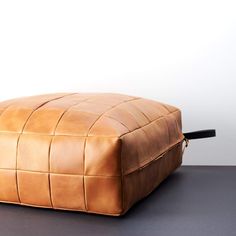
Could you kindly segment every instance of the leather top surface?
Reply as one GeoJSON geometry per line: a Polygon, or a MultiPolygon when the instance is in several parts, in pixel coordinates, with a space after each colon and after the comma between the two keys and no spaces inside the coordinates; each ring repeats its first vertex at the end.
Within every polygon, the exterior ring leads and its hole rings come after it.
{"type": "Polygon", "coordinates": [[[50,135],[95,136],[97,135],[106,136],[120,136],[144,126],[158,118],[165,116],[178,110],[178,109],[172,106],[156,102],[151,100],[130,96],[118,94],[88,93],[64,93],[60,94],[51,94],[34,96],[6,101],[0,103],[0,132],[31,133],[38,133],[50,135]]]}

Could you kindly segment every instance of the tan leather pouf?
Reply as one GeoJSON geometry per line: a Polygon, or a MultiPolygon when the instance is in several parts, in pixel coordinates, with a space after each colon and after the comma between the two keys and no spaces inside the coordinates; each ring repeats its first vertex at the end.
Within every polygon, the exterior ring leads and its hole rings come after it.
{"type": "Polygon", "coordinates": [[[80,211],[111,215],[122,215],[136,202],[149,194],[172,172],[181,165],[182,157],[182,143],[184,139],[181,129],[181,111],[173,106],[142,98],[117,94],[81,93],[72,94],[51,94],[28,97],[11,100],[0,103],[0,201],[3,202],[49,208],[80,211]]]}

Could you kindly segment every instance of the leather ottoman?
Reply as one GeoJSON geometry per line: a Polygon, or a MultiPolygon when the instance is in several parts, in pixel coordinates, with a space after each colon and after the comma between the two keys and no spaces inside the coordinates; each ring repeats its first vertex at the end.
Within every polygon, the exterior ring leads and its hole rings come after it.
{"type": "Polygon", "coordinates": [[[3,202],[49,208],[89,212],[116,216],[124,214],[133,204],[146,196],[151,192],[172,172],[182,164],[182,144],[184,136],[181,130],[181,111],[173,106],[142,98],[118,94],[80,93],[72,93],[70,94],[50,94],[14,99],[0,103],[0,201],[3,202]]]}

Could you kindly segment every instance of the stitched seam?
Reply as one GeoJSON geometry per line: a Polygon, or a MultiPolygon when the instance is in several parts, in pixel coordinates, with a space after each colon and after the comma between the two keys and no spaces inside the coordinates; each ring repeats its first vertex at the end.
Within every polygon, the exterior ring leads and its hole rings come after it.
{"type": "MultiPolygon", "coordinates": [[[[159,120],[160,119],[165,118],[167,116],[176,112],[179,112],[179,110],[175,110],[175,111],[169,113],[165,115],[163,115],[152,121],[136,129],[134,129],[119,136],[111,135],[112,136],[106,135],[80,135],[62,134],[56,134],[56,135],[44,133],[30,133],[22,132],[24,133],[5,131],[0,131],[0,135],[1,133],[6,134],[16,134],[31,135],[35,135],[52,136],[60,136],[83,137],[96,137],[113,138],[120,138],[139,129],[144,128],[146,126],[150,125],[155,122],[159,120]]],[[[114,120],[118,122],[123,126],[128,129],[125,125],[118,120],[114,118],[109,116],[104,116],[106,117],[114,120]]],[[[178,121],[175,118],[176,122],[178,121]]]]}
{"type": "MultiPolygon", "coordinates": [[[[175,121],[175,123],[177,130],[182,132],[181,123],[179,127],[178,122],[175,116],[173,116],[173,117],[175,121]]],[[[180,116],[181,118],[181,113],[179,110],[180,116]]]]}
{"type": "Polygon", "coordinates": [[[85,151],[87,143],[87,140],[89,136],[89,134],[91,130],[102,116],[106,113],[116,108],[120,105],[130,101],[139,99],[141,98],[136,98],[136,97],[125,101],[123,101],[113,106],[112,106],[107,110],[98,116],[98,117],[89,128],[87,132],[87,133],[84,144],[83,155],[83,188],[84,192],[85,206],[86,211],[88,211],[88,206],[86,193],[84,173],[85,173],[85,163],[86,159],[85,155],[85,151]]]}
{"type": "MultiPolygon", "coordinates": [[[[160,154],[155,156],[155,155],[152,156],[150,161],[137,168],[134,168],[132,171],[132,169],[128,171],[126,171],[128,172],[124,174],[125,176],[131,174],[132,174],[132,173],[145,168],[151,164],[152,164],[152,162],[156,161],[161,158],[167,153],[173,149],[177,146],[181,144],[184,140],[185,139],[181,139],[179,140],[173,145],[169,148],[164,151],[160,154]]],[[[143,163],[146,161],[142,162],[143,163]]]]}
{"type": "Polygon", "coordinates": [[[169,113],[165,115],[160,116],[156,119],[154,120],[149,123],[147,123],[147,124],[135,129],[133,129],[133,130],[123,134],[118,137],[121,138],[129,134],[145,127],[152,124],[153,123],[154,123],[160,119],[165,118],[165,117],[178,111],[180,110],[176,110],[174,111],[169,113]]]}
{"type": "MultiPolygon", "coordinates": [[[[167,120],[165,118],[165,123],[167,124],[169,137],[169,144],[170,142],[170,131],[167,120]]],[[[165,109],[171,114],[175,113],[174,112],[170,112],[170,111],[166,105],[167,104],[162,104],[165,109]]],[[[177,121],[174,115],[175,125],[176,127],[179,132],[177,121]]],[[[180,111],[178,109],[174,111],[180,111]]]]}
{"type": "Polygon", "coordinates": [[[50,179],[51,173],[51,149],[52,143],[54,139],[55,136],[57,136],[55,133],[58,126],[65,114],[69,111],[75,106],[76,106],[89,99],[90,98],[86,98],[86,99],[80,101],[73,105],[72,105],[64,110],[63,112],[59,118],[54,128],[53,134],[50,136],[52,136],[49,146],[48,163],[49,172],[48,173],[49,183],[50,197],[52,208],[53,206],[54,208],[52,199],[51,184],[51,177],[50,179]]]}
{"type": "Polygon", "coordinates": [[[117,104],[111,107],[100,115],[94,122],[89,129],[88,132],[89,133],[93,127],[98,121],[98,120],[108,112],[112,110],[125,103],[128,103],[134,100],[138,100],[142,98],[132,98],[134,99],[127,100],[117,104]]]}
{"type": "MultiPolygon", "coordinates": [[[[182,125],[181,123],[179,127],[178,122],[175,116],[173,116],[173,117],[175,121],[175,125],[178,131],[180,131],[182,134],[182,125]]],[[[180,118],[181,116],[181,111],[178,109],[174,110],[176,111],[171,112],[170,111],[167,106],[166,104],[162,103],[163,107],[168,111],[171,113],[168,114],[174,114],[172,113],[179,112],[180,114],[180,118]]],[[[168,128],[168,133],[169,131],[169,126],[168,128]]],[[[166,122],[167,124],[167,121],[166,122]]]]}
{"type": "MultiPolygon", "coordinates": [[[[104,114],[115,108],[120,105],[127,102],[131,102],[134,100],[138,100],[142,98],[135,98],[130,100],[122,102],[113,106],[100,115],[98,117],[89,129],[89,132],[92,128],[101,117],[104,116],[108,118],[112,119],[116,121],[129,130],[129,128],[124,124],[118,120],[113,117],[105,115],[104,114]]],[[[153,121],[149,120],[150,122],[144,125],[130,131],[123,134],[119,136],[112,136],[94,135],[94,136],[99,137],[106,137],[104,138],[111,137],[116,137],[120,138],[130,133],[142,128],[151,124],[158,120],[175,112],[179,111],[178,109],[165,115],[163,115],[154,120],[153,121]]],[[[22,134],[27,135],[38,135],[57,136],[63,136],[82,137],[93,137],[93,136],[93,135],[81,135],[59,134],[55,135],[55,134],[39,133],[25,133],[25,132],[22,134]]],[[[10,132],[0,131],[0,135],[2,133],[11,133],[18,134],[17,132],[10,132]]],[[[72,107],[77,105],[80,103],[73,105],[72,105],[68,110],[72,108],[72,107]]],[[[80,102],[87,102],[86,99],[82,101],[80,102]]],[[[94,114],[96,115],[95,112],[94,114]]],[[[20,134],[22,133],[18,133],[20,134]]],[[[58,124],[57,125],[58,127],[58,124]]]]}
{"type": "MultiPolygon", "coordinates": [[[[49,144],[48,155],[48,168],[49,172],[47,173],[48,175],[48,181],[49,193],[50,203],[53,209],[52,193],[51,188],[51,180],[50,176],[51,160],[50,156],[51,154],[51,146],[53,139],[53,134],[49,144]]],[[[69,96],[72,95],[71,96],[76,94],[78,93],[74,93],[69,95],[67,96],[69,96]]],[[[54,135],[55,133],[55,128],[53,133],[54,135]]],[[[66,97],[66,96],[62,96],[65,97],[66,97]]],[[[23,131],[22,132],[23,134],[23,131]]]]}
{"type": "Polygon", "coordinates": [[[162,105],[168,112],[172,112],[167,108],[166,104],[162,103],[162,105]]]}
{"type": "Polygon", "coordinates": [[[52,137],[49,144],[48,157],[48,171],[49,169],[48,176],[48,183],[49,191],[50,203],[53,209],[53,202],[52,198],[51,183],[50,173],[51,163],[50,158],[51,150],[51,146],[53,139],[53,137],[52,137]]]}
{"type": "MultiPolygon", "coordinates": [[[[168,142],[170,146],[170,135],[169,126],[167,121],[165,117],[164,120],[164,121],[166,125],[168,134],[168,142]]],[[[170,114],[170,113],[169,112],[169,114],[170,114]]]]}
{"type": "MultiPolygon", "coordinates": [[[[149,162],[144,165],[137,168],[128,172],[123,175],[124,176],[128,175],[132,173],[140,170],[141,169],[145,168],[153,162],[157,160],[163,156],[168,152],[175,148],[177,146],[181,144],[184,140],[185,139],[182,139],[176,143],[172,146],[164,151],[160,154],[155,157],[155,155],[152,156],[156,158],[154,158],[149,162]]],[[[117,178],[122,176],[120,175],[112,175],[108,176],[104,175],[85,175],[81,174],[65,173],[58,173],[50,172],[52,175],[61,175],[80,176],[93,177],[110,178],[117,178]]],[[[26,172],[37,173],[48,174],[49,172],[45,171],[27,170],[22,169],[18,169],[18,171],[26,172]]],[[[15,169],[7,168],[0,168],[0,170],[13,171],[15,171],[15,169]]]]}
{"type": "MultiPolygon", "coordinates": [[[[170,146],[171,145],[170,140],[170,135],[168,123],[167,124],[166,118],[167,116],[179,111],[178,109],[174,111],[169,113],[169,114],[161,116],[149,123],[143,126],[132,131],[120,136],[120,138],[126,135],[135,131],[136,130],[138,130],[144,128],[146,126],[158,121],[158,120],[163,119],[164,119],[165,124],[166,124],[168,135],[168,146],[170,146]]],[[[139,166],[138,168],[134,168],[134,169],[133,171],[131,167],[131,172],[135,171],[140,168],[143,168],[143,163],[146,163],[148,159],[150,159],[154,158],[153,160],[157,159],[154,157],[158,155],[157,154],[153,154],[155,155],[152,155],[152,157],[149,157],[140,163],[139,161],[139,166]]],[[[174,146],[177,144],[175,144],[173,145],[167,149],[168,150],[163,152],[166,152],[174,146]]],[[[179,141],[176,142],[179,143],[179,141]]],[[[150,163],[152,161],[151,159],[150,163]]],[[[130,171],[129,169],[128,173],[130,171]]],[[[181,140],[183,140],[182,138],[181,140]]],[[[161,153],[160,155],[162,155],[161,153]]]]}
{"type": "MultiPolygon", "coordinates": [[[[133,107],[134,107],[142,114],[143,114],[146,119],[150,122],[151,122],[145,114],[145,113],[140,110],[137,106],[134,106],[136,105],[131,102],[133,101],[132,99],[129,103],[133,105],[133,107]]],[[[133,117],[136,122],[139,126],[140,127],[141,127],[136,119],[136,118],[130,111],[123,108],[123,110],[125,110],[129,115],[133,117]]],[[[130,129],[124,124],[120,121],[119,122],[116,118],[106,115],[106,117],[108,117],[117,121],[122,125],[125,126],[130,132],[130,129]]],[[[142,100],[142,98],[138,99],[141,100],[142,100]]]]}
{"type": "MultiPolygon", "coordinates": [[[[87,197],[85,185],[85,152],[87,136],[84,141],[83,154],[83,190],[84,200],[85,210],[88,211],[88,206],[87,197]]],[[[87,134],[88,136],[88,132],[89,132],[88,130],[87,134]]]]}
{"type": "MultiPolygon", "coordinates": [[[[12,132],[12,133],[19,134],[18,138],[17,139],[16,154],[16,158],[15,167],[16,165],[15,172],[16,184],[17,196],[19,203],[20,201],[19,193],[18,184],[17,169],[17,161],[18,145],[19,139],[21,135],[21,133],[12,132]]],[[[13,100],[8,106],[4,107],[4,108],[0,114],[1,117],[5,111],[17,102],[16,100],[13,100]]],[[[23,127],[24,129],[25,124],[23,127]]],[[[33,110],[32,114],[34,112],[33,110]]]]}
{"type": "MultiPolygon", "coordinates": [[[[83,176],[82,172],[81,174],[75,173],[66,173],[50,172],[46,171],[30,170],[18,169],[18,171],[25,172],[37,173],[42,174],[49,174],[49,173],[53,175],[71,176],[76,176],[81,177],[83,176]]],[[[93,177],[110,178],[116,178],[122,176],[120,175],[84,175],[87,177],[93,177]]],[[[14,171],[14,169],[8,168],[0,168],[0,170],[14,171]]]]}
{"type": "Polygon", "coordinates": [[[124,196],[124,186],[123,171],[124,173],[123,168],[123,161],[121,157],[122,157],[122,153],[123,147],[122,149],[123,144],[122,139],[119,139],[120,145],[119,155],[120,165],[120,169],[121,173],[120,171],[121,177],[120,175],[121,187],[121,198],[122,202],[121,211],[122,213],[125,209],[124,196]]]}
{"type": "Polygon", "coordinates": [[[133,100],[138,98],[134,98],[126,101],[124,101],[113,106],[112,106],[104,112],[98,116],[98,117],[89,128],[87,132],[87,136],[86,134],[85,138],[83,152],[83,188],[84,198],[85,210],[88,211],[88,205],[86,192],[85,183],[85,177],[84,179],[85,173],[84,175],[85,171],[85,163],[86,159],[85,156],[85,152],[87,144],[87,140],[89,136],[89,133],[93,127],[103,115],[107,112],[112,110],[113,109],[126,102],[132,101],[133,100]]]}
{"type": "MultiPolygon", "coordinates": [[[[15,171],[16,187],[17,191],[17,197],[19,202],[20,202],[18,190],[17,179],[17,171],[15,168],[14,172],[15,171]]],[[[0,114],[0,118],[6,110],[14,104],[14,100],[13,102],[11,102],[8,106],[4,107],[1,113],[0,114]]],[[[19,136],[17,139],[18,141],[19,136]]],[[[17,163],[14,164],[17,165],[17,163]]],[[[16,158],[17,160],[17,157],[16,158]]]]}
{"type": "Polygon", "coordinates": [[[10,106],[14,104],[14,102],[13,102],[11,103],[7,106],[3,108],[2,113],[1,111],[0,116],[2,116],[5,111],[10,107],[12,107],[10,106]]]}
{"type": "MultiPolygon", "coordinates": [[[[68,134],[56,134],[56,135],[44,133],[29,133],[23,132],[22,135],[35,135],[50,136],[57,136],[55,137],[59,136],[74,137],[79,137],[84,138],[88,136],[84,135],[80,135],[68,134]]],[[[90,135],[87,137],[98,137],[111,138],[119,138],[119,136],[111,135],[90,135]]],[[[16,132],[5,132],[5,131],[3,132],[0,131],[0,136],[1,134],[1,133],[4,134],[20,134],[22,133],[16,132]]]]}
{"type": "MultiPolygon", "coordinates": [[[[152,191],[153,193],[153,189],[154,191],[160,184],[162,182],[166,179],[171,172],[168,172],[170,173],[165,176],[164,177],[162,181],[156,185],[155,186],[152,190],[147,193],[146,196],[148,196],[152,191]]],[[[174,168],[172,171],[176,170],[181,164],[182,163],[178,163],[174,168]]],[[[139,201],[140,200],[141,200],[140,198],[139,200],[135,201],[131,206],[135,204],[135,202],[139,201]]],[[[164,156],[164,155],[159,158],[160,159],[164,157],[164,156]]],[[[128,211],[130,209],[127,209],[124,213],[128,211]]],[[[177,145],[174,147],[176,148],[179,146],[177,145]]],[[[166,158],[168,159],[168,155],[166,158]]],[[[170,151],[172,151],[171,149],[170,151]]]]}
{"type": "MultiPolygon", "coordinates": [[[[139,107],[134,104],[133,104],[140,113],[143,114],[146,119],[147,119],[148,123],[144,124],[146,125],[141,126],[138,128],[134,130],[130,131],[126,125],[119,121],[118,121],[120,124],[125,126],[129,131],[128,133],[130,133],[138,129],[140,129],[150,124],[155,121],[150,120],[145,113],[141,110],[140,109],[139,107]]],[[[125,211],[125,198],[123,188],[124,190],[124,186],[123,186],[125,182],[124,181],[124,176],[127,176],[126,175],[126,174],[124,175],[123,171],[122,172],[121,176],[122,190],[122,211],[125,211]]],[[[136,171],[142,168],[142,162],[141,164],[139,160],[138,159],[139,167],[139,168],[134,171],[136,171]]],[[[111,118],[117,121],[115,118],[111,117],[109,118],[111,118]]],[[[161,118],[159,116],[157,120],[156,118],[156,121],[161,118]]],[[[126,134],[124,134],[119,137],[120,138],[126,134]]],[[[122,160],[122,155],[120,158],[121,162],[122,160]]],[[[169,115],[170,111],[168,110],[169,113],[166,115],[169,115]]],[[[147,133],[145,132],[144,132],[145,134],[147,133]]],[[[162,117],[164,117],[163,115],[162,117]]]]}
{"type": "MultiPolygon", "coordinates": [[[[122,207],[122,213],[125,209],[125,201],[124,188],[123,184],[125,183],[124,180],[123,166],[122,157],[122,149],[121,149],[120,153],[120,157],[121,171],[121,189],[122,193],[121,191],[122,207]]],[[[129,132],[131,131],[124,123],[115,118],[108,115],[104,115],[104,117],[107,117],[116,121],[121,125],[125,127],[129,132]]],[[[134,118],[136,122],[139,126],[140,129],[141,127],[138,123],[136,119],[134,118]]],[[[127,112],[131,115],[132,117],[132,113],[127,112]]],[[[121,141],[123,140],[119,137],[119,138],[121,141]]],[[[133,99],[132,101],[129,103],[132,103],[133,99]]],[[[124,103],[120,104],[121,105],[124,103]]],[[[148,121],[150,122],[149,119],[148,121]]],[[[142,99],[141,97],[140,99],[142,99]]],[[[120,147],[122,148],[122,146],[120,147]]],[[[139,160],[138,161],[139,163],[139,160]]],[[[140,163],[139,164],[140,166],[140,163]]]]}
{"type": "Polygon", "coordinates": [[[130,130],[124,123],[113,117],[106,115],[103,116],[110,119],[111,119],[117,122],[121,125],[125,127],[123,128],[125,128],[130,131],[130,130]]]}
{"type": "MultiPolygon", "coordinates": [[[[137,105],[133,104],[134,107],[136,107],[136,109],[140,111],[149,122],[151,122],[151,121],[145,113],[145,112],[142,111],[137,105]]],[[[141,100],[142,100],[142,99],[141,98],[141,100]]]]}
{"type": "MultiPolygon", "coordinates": [[[[30,204],[26,203],[21,203],[17,202],[9,201],[0,200],[1,203],[5,203],[10,204],[8,203],[15,204],[21,206],[34,207],[47,209],[62,210],[67,211],[82,212],[86,212],[82,209],[68,208],[58,207],[52,208],[51,206],[30,204]]],[[[118,213],[105,213],[101,211],[86,211],[89,213],[97,214],[101,214],[109,216],[119,216],[122,214],[118,213]]]]}
{"type": "Polygon", "coordinates": [[[22,136],[24,129],[31,116],[33,115],[33,113],[41,107],[52,101],[57,100],[58,100],[67,96],[71,96],[73,94],[68,94],[70,95],[66,95],[58,97],[54,99],[49,100],[45,102],[44,102],[33,110],[30,114],[26,120],[24,124],[17,140],[16,149],[16,183],[17,195],[20,203],[21,201],[19,193],[19,188],[17,172],[17,167],[18,161],[17,163],[18,155],[18,150],[20,137],[22,136]]]}

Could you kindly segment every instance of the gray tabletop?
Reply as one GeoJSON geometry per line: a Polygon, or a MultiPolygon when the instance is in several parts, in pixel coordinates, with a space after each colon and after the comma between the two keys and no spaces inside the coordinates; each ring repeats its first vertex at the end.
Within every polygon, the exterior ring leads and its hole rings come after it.
{"type": "Polygon", "coordinates": [[[169,177],[148,197],[137,204],[124,216],[118,218],[82,213],[59,211],[19,206],[7,204],[0,204],[0,235],[7,236],[13,235],[24,236],[29,236],[77,235],[110,235],[114,236],[119,235],[149,235],[167,236],[178,235],[182,236],[189,235],[193,236],[197,235],[232,236],[236,236],[236,167],[214,167],[186,166],[179,169],[169,177]]]}

